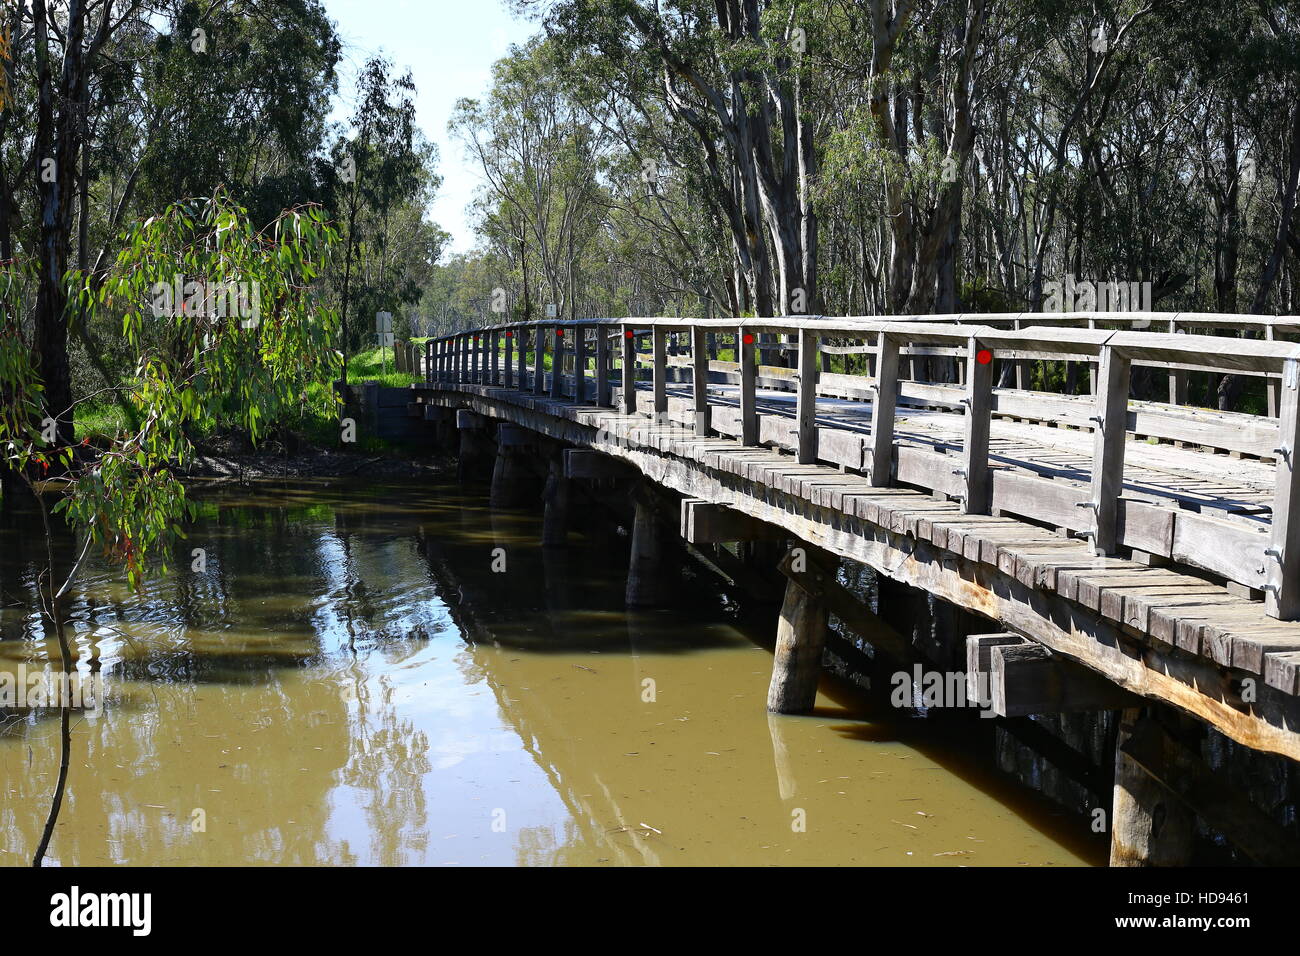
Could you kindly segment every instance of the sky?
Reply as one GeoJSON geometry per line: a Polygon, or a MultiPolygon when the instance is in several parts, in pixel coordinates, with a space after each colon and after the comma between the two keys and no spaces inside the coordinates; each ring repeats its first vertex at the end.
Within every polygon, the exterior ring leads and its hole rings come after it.
{"type": "Polygon", "coordinates": [[[341,121],[351,114],[355,74],[370,55],[383,51],[400,71],[411,69],[417,90],[417,120],[428,140],[437,144],[443,184],[428,216],[453,236],[446,253],[467,251],[474,246],[474,234],[466,218],[466,209],[483,177],[465,156],[463,145],[450,139],[446,128],[456,101],[462,97],[480,97],[490,88],[492,63],[508,53],[509,45],[524,43],[539,27],[511,16],[499,0],[323,0],[326,11],[336,23],[345,49],[340,67],[339,97],[332,118],[341,121]]]}

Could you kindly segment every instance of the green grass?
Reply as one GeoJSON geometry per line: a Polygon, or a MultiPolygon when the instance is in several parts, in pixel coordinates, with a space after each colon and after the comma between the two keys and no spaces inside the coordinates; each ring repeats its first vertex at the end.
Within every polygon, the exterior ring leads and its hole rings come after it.
{"type": "Polygon", "coordinates": [[[75,435],[78,440],[88,437],[102,437],[111,438],[128,427],[126,417],[120,407],[113,403],[104,404],[79,404],[74,411],[74,423],[75,435]]]}
{"type": "Polygon", "coordinates": [[[385,386],[402,387],[421,381],[417,375],[394,371],[392,349],[382,349],[377,348],[350,356],[347,365],[347,384],[355,385],[370,381],[376,381],[385,386]],[[385,372],[385,359],[387,368],[385,372]]]}

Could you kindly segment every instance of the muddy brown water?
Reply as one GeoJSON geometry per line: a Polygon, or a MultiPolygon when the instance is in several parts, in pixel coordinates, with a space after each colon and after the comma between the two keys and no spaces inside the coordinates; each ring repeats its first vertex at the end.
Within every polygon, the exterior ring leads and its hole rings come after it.
{"type": "MultiPolygon", "coordinates": [[[[74,715],[68,791],[46,862],[55,864],[810,865],[1090,865],[1104,861],[1105,847],[1079,815],[1062,813],[992,768],[974,723],[951,725],[909,716],[846,684],[825,680],[814,716],[773,718],[764,713],[775,619],[743,613],[702,576],[684,582],[672,611],[632,614],[622,609],[627,540],[595,514],[580,513],[567,551],[542,554],[537,514],[491,512],[480,494],[437,484],[373,486],[316,483],[204,494],[201,517],[176,550],[174,572],[151,579],[134,595],[112,568],[91,565],[69,607],[80,671],[100,670],[108,695],[100,716],[74,715]],[[194,547],[207,553],[204,573],[190,570],[194,547]]],[[[0,711],[0,864],[27,864],[40,837],[58,772],[60,737],[57,711],[0,711]]],[[[59,655],[33,607],[35,533],[29,520],[10,514],[0,521],[0,669],[38,668],[59,655]]]]}

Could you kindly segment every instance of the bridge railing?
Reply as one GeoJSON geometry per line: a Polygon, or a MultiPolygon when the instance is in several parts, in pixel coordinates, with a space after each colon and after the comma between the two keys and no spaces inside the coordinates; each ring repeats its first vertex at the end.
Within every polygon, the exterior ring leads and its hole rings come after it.
{"type": "Polygon", "coordinates": [[[650,318],[508,323],[433,339],[425,345],[428,385],[503,387],[618,409],[626,416],[644,411],[702,434],[733,435],[746,445],[768,444],[790,449],[800,464],[831,463],[866,476],[873,487],[907,484],[952,497],[966,514],[1009,514],[1089,536],[1098,555],[1132,549],[1198,568],[1263,594],[1269,614],[1289,620],[1300,617],[1300,474],[1292,462],[1300,437],[1300,344],[1280,340],[1278,332],[1300,331],[1300,318],[1181,313],[1038,313],[915,317],[707,319],[650,318]],[[1124,493],[1126,437],[1131,434],[1227,450],[1277,462],[1271,514],[1199,514],[1144,491],[1124,493]],[[1195,371],[1259,377],[1275,385],[1276,417],[1195,409],[1172,403],[1129,402],[1131,372],[1136,365],[1165,370],[1172,379],[1195,371]],[[1028,418],[1092,432],[1092,464],[1082,481],[1056,480],[990,456],[990,426],[994,416],[1028,418]],[[1091,396],[997,387],[993,374],[999,363],[1076,362],[1089,366],[1091,396]],[[895,434],[898,406],[919,405],[958,411],[964,418],[961,441],[950,446],[895,434]],[[818,413],[817,400],[829,398],[870,400],[869,430],[818,413]],[[902,366],[923,358],[943,358],[957,365],[958,383],[920,382],[902,366]],[[794,417],[760,413],[759,386],[795,392],[794,417]],[[863,356],[867,374],[824,372],[822,354],[863,356]],[[760,366],[759,349],[793,351],[798,367],[760,366]],[[1188,329],[1253,330],[1260,338],[1231,338],[1173,330],[1188,329]],[[735,362],[709,358],[728,339],[735,362]],[[669,385],[691,383],[689,398],[683,401],[669,385]],[[639,397],[637,384],[648,372],[649,394],[639,397]]]}

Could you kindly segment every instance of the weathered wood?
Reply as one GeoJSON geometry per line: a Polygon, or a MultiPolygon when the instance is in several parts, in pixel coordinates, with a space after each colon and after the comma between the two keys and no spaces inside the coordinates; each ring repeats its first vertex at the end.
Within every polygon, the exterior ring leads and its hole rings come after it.
{"type": "Polygon", "coordinates": [[[990,687],[992,671],[992,648],[1010,645],[1023,645],[1027,640],[1018,634],[1004,632],[1000,633],[969,635],[966,639],[967,700],[987,708],[993,703],[990,687]]]}
{"type": "Polygon", "coordinates": [[[899,353],[897,340],[882,333],[878,338],[877,353],[877,377],[875,381],[875,399],[872,406],[870,481],[873,486],[884,487],[890,484],[893,464],[895,414],[897,402],[899,353]]]}
{"type": "Polygon", "coordinates": [[[534,372],[533,391],[535,395],[542,395],[546,393],[546,386],[545,357],[548,336],[542,326],[534,327],[534,372]]]}
{"type": "Polygon", "coordinates": [[[711,433],[711,418],[708,397],[709,362],[709,349],[707,343],[711,342],[712,336],[703,328],[696,326],[691,329],[692,342],[691,347],[692,370],[693,427],[697,435],[705,436],[711,433]]]}
{"type": "Polygon", "coordinates": [[[594,326],[595,339],[595,352],[596,404],[601,407],[610,407],[611,403],[610,391],[611,353],[609,339],[609,331],[605,326],[594,326]]]}
{"type": "Polygon", "coordinates": [[[806,330],[799,333],[798,373],[797,439],[798,445],[797,458],[800,463],[815,463],[818,458],[818,433],[816,421],[816,398],[819,370],[817,359],[818,339],[816,333],[806,330]]]}
{"type": "Polygon", "coordinates": [[[1153,720],[1143,720],[1121,746],[1124,755],[1148,773],[1154,781],[1182,803],[1187,811],[1200,817],[1208,826],[1222,834],[1257,864],[1268,866],[1293,866],[1300,862],[1300,842],[1253,804],[1236,781],[1229,780],[1211,770],[1197,755],[1177,741],[1153,720]]]}
{"type": "Polygon", "coordinates": [[[806,575],[799,581],[788,578],[778,624],[772,676],[767,697],[767,708],[770,713],[799,714],[810,712],[815,702],[828,626],[828,610],[824,598],[824,585],[833,578],[836,561],[830,556],[799,545],[805,552],[804,559],[790,562],[806,560],[806,575]]]}
{"type": "Polygon", "coordinates": [[[1300,360],[1290,358],[1285,364],[1281,390],[1279,416],[1280,446],[1277,453],[1276,482],[1272,512],[1272,539],[1267,564],[1266,605],[1271,616],[1285,620],[1293,620],[1300,616],[1300,466],[1297,461],[1300,451],[1300,360]]]}
{"type": "Polygon", "coordinates": [[[666,330],[660,326],[655,326],[652,330],[652,398],[653,410],[656,416],[664,415],[668,411],[667,390],[667,377],[666,330]]]}
{"type": "Polygon", "coordinates": [[[634,330],[629,326],[625,325],[621,327],[622,340],[621,385],[622,413],[626,415],[635,414],[637,410],[636,387],[636,347],[634,330]]]}
{"type": "Polygon", "coordinates": [[[991,492],[989,465],[989,438],[991,417],[992,360],[980,362],[980,352],[985,351],[981,342],[973,336],[969,342],[966,356],[967,382],[966,408],[964,430],[962,478],[963,489],[961,494],[962,510],[968,514],[988,514],[991,492]]]}
{"type": "Polygon", "coordinates": [[[673,599],[673,587],[669,576],[668,547],[668,527],[661,512],[662,505],[652,490],[642,485],[633,492],[634,515],[628,576],[625,593],[625,603],[630,608],[663,607],[673,599]]]}
{"type": "Polygon", "coordinates": [[[726,507],[699,499],[683,499],[681,506],[681,533],[684,540],[691,545],[701,545],[758,540],[778,540],[787,536],[779,528],[760,522],[745,514],[726,507]]]}
{"type": "Polygon", "coordinates": [[[574,364],[575,400],[581,404],[586,400],[588,393],[587,385],[588,375],[587,367],[588,353],[586,340],[589,326],[579,324],[574,331],[574,364]]]}
{"type": "Polygon", "coordinates": [[[504,375],[503,386],[508,389],[514,387],[514,373],[513,350],[516,333],[512,330],[505,330],[503,371],[504,375]]]}
{"type": "Polygon", "coordinates": [[[552,365],[550,389],[550,397],[555,400],[564,396],[563,386],[565,378],[565,355],[568,350],[563,327],[557,327],[552,332],[550,336],[552,343],[552,365]]]}
{"type": "MultiPolygon", "coordinates": [[[[1176,799],[1140,764],[1125,750],[1125,744],[1151,719],[1135,708],[1124,711],[1120,723],[1115,756],[1115,780],[1111,816],[1111,838],[1110,863],[1111,867],[1184,866],[1190,862],[1194,835],[1194,818],[1182,802],[1176,799]]],[[[1171,756],[1164,752],[1145,756],[1159,774],[1163,774],[1171,756]]]]}
{"type": "Polygon", "coordinates": [[[1123,425],[1126,421],[1131,360],[1112,346],[1103,346],[1098,363],[1097,406],[1097,428],[1094,433],[1094,446],[1091,501],[1095,524],[1093,543],[1098,554],[1109,554],[1115,552],[1118,532],[1118,502],[1123,483],[1125,436],[1123,425]]]}
{"type": "Polygon", "coordinates": [[[563,449],[563,476],[569,479],[596,480],[623,480],[638,477],[640,473],[625,461],[590,449],[563,449]]]}
{"type": "Polygon", "coordinates": [[[526,327],[521,326],[515,330],[515,334],[518,338],[518,379],[517,388],[522,391],[528,388],[527,352],[530,330],[526,327]]]}
{"type": "Polygon", "coordinates": [[[1112,683],[1083,667],[1055,656],[1044,646],[1030,641],[1014,644],[1001,644],[988,647],[988,671],[983,673],[989,692],[989,707],[998,716],[1011,717],[1041,714],[1115,709],[1135,705],[1135,699],[1112,683]]]}
{"type": "Polygon", "coordinates": [[[740,400],[741,440],[743,445],[752,446],[758,444],[758,423],[755,392],[757,369],[754,344],[751,335],[742,327],[736,334],[736,348],[740,365],[740,400]],[[746,341],[747,335],[751,341],[746,341]]]}

